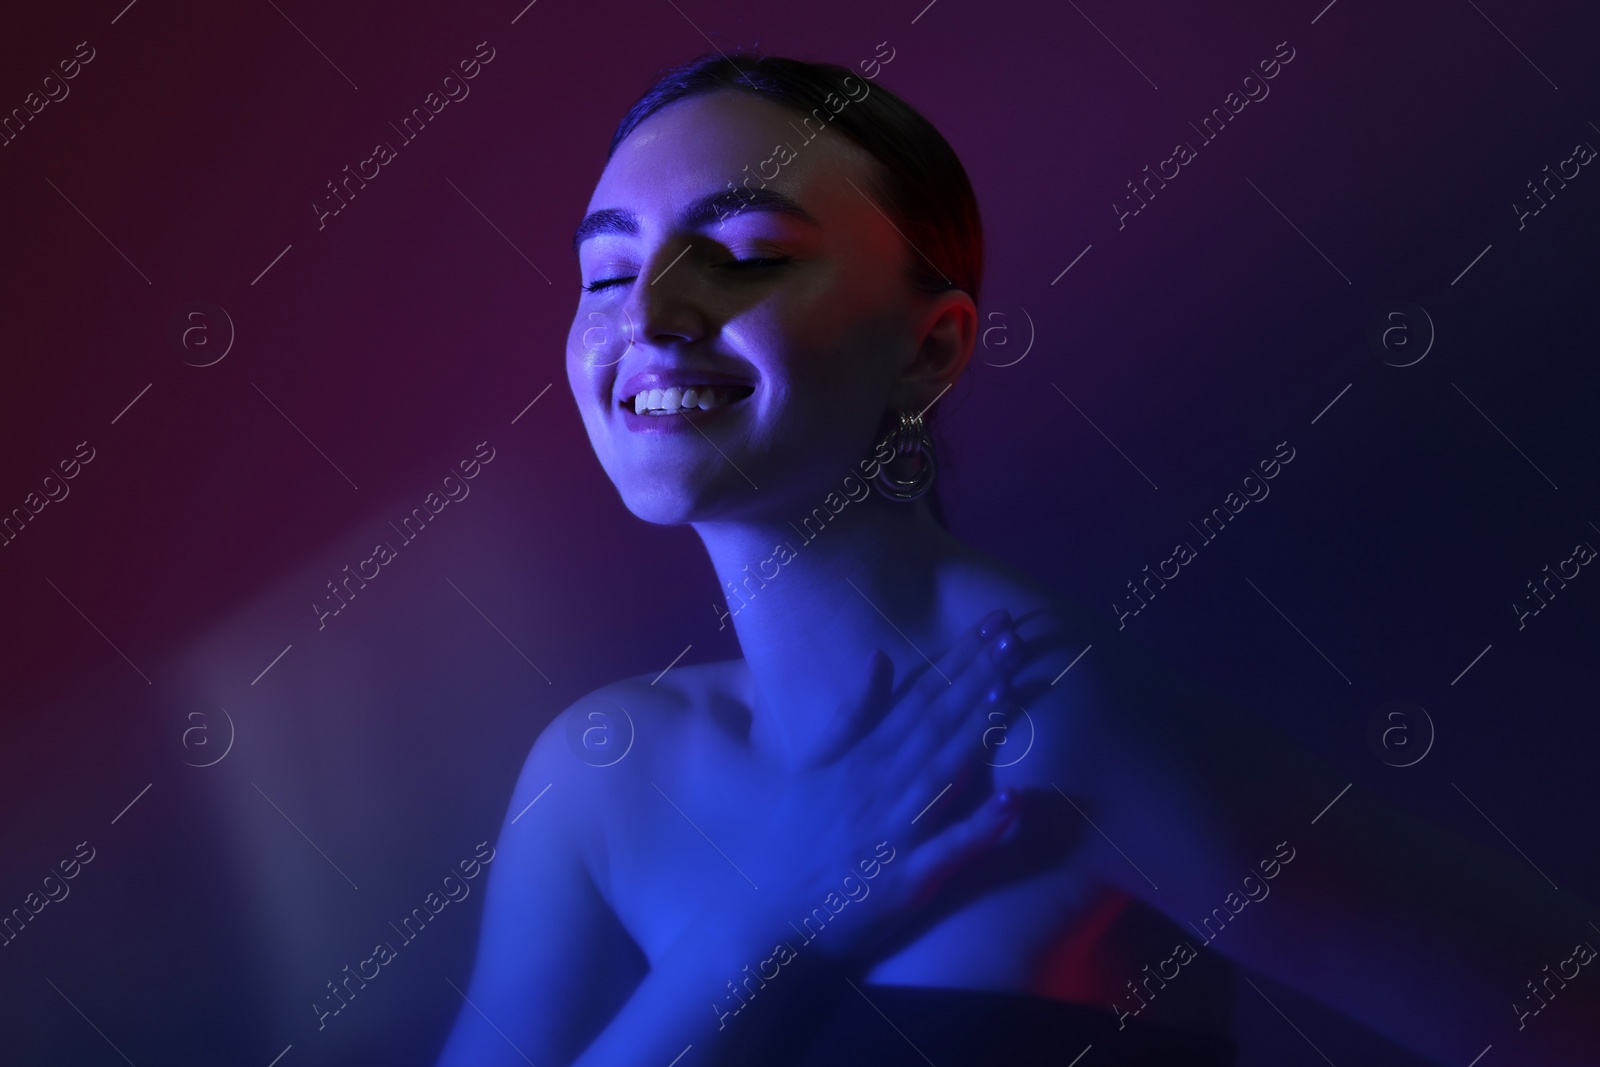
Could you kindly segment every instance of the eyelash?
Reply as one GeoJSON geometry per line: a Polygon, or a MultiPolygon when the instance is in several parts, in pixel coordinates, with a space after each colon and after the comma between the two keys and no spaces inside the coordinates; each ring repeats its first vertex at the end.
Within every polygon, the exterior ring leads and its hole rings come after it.
{"type": "MultiPolygon", "coordinates": [[[[722,265],[731,269],[748,268],[768,268],[780,266],[789,262],[793,258],[788,256],[776,256],[772,257],[755,257],[741,260],[737,259],[722,265]]],[[[628,278],[621,278],[601,279],[593,283],[580,285],[583,291],[593,293],[628,280],[628,278]]]]}

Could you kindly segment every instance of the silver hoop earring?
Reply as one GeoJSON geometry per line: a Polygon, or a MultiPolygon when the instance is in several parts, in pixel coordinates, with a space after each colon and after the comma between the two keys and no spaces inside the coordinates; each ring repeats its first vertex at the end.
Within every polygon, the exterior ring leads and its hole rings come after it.
{"type": "Polygon", "coordinates": [[[904,502],[915,500],[925,494],[932,486],[937,474],[937,467],[934,444],[921,415],[910,411],[900,411],[897,423],[881,441],[877,450],[879,454],[890,449],[895,456],[921,456],[920,470],[908,480],[896,479],[889,474],[887,464],[881,464],[873,482],[878,491],[887,498],[904,502]]]}

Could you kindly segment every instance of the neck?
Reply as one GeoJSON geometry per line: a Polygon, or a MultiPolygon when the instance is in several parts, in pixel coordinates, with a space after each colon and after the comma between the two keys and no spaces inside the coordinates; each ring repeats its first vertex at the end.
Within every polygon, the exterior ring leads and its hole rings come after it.
{"type": "Polygon", "coordinates": [[[907,503],[885,499],[875,492],[862,500],[850,500],[823,525],[764,519],[695,524],[717,574],[727,604],[716,603],[718,616],[735,629],[752,681],[752,745],[792,767],[842,703],[857,697],[866,682],[868,657],[878,647],[894,661],[896,682],[944,650],[940,580],[954,565],[976,555],[935,521],[924,500],[907,503]]]}

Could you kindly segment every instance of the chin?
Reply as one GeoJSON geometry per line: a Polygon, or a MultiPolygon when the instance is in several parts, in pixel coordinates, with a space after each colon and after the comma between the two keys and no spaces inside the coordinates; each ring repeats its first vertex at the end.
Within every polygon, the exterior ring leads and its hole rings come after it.
{"type": "Polygon", "coordinates": [[[663,526],[732,519],[737,516],[754,519],[753,505],[773,502],[752,500],[754,494],[747,482],[716,477],[709,481],[657,480],[652,483],[642,478],[613,482],[625,507],[640,520],[663,526]]]}
{"type": "MultiPolygon", "coordinates": [[[[721,518],[751,505],[756,494],[749,482],[729,466],[729,459],[717,453],[673,456],[638,454],[654,451],[648,442],[625,440],[601,453],[602,466],[625,507],[639,519],[658,525],[678,525],[721,518]]],[[[747,457],[735,449],[729,451],[744,470],[760,469],[759,457],[747,457]]]]}
{"type": "Polygon", "coordinates": [[[640,519],[653,524],[666,526],[687,524],[696,518],[696,509],[682,498],[667,494],[623,495],[623,502],[630,512],[640,519]]]}
{"type": "Polygon", "coordinates": [[[613,482],[625,507],[639,519],[657,525],[681,525],[707,518],[714,509],[705,493],[681,482],[661,479],[651,480],[641,477],[631,477],[621,481],[614,478],[613,482]]]}

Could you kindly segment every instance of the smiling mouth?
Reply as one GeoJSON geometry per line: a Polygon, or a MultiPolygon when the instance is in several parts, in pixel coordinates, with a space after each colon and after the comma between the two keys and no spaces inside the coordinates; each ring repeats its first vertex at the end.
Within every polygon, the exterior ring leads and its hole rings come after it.
{"type": "Polygon", "coordinates": [[[641,415],[662,416],[710,410],[731,405],[749,397],[755,391],[752,386],[701,385],[695,386],[643,390],[634,396],[619,400],[619,406],[641,415]]]}

